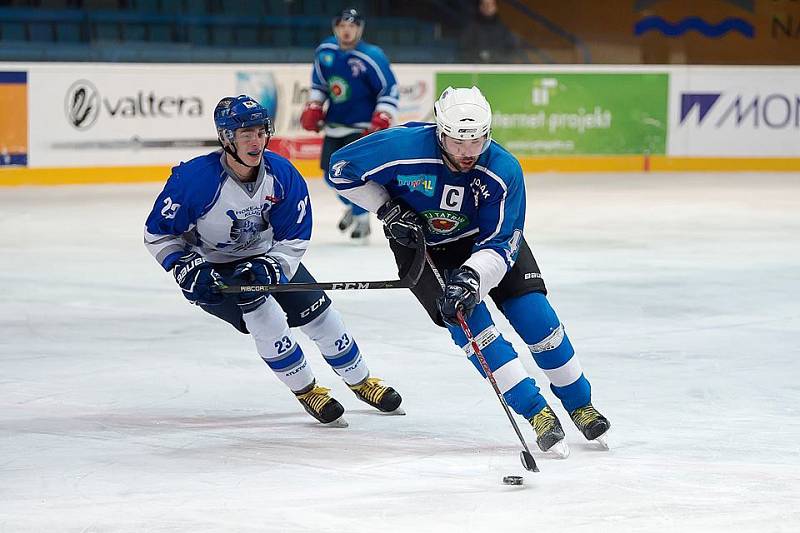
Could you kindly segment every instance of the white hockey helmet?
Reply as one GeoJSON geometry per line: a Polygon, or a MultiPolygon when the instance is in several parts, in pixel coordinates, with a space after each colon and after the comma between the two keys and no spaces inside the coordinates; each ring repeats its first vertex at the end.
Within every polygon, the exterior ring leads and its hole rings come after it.
{"type": "Polygon", "coordinates": [[[439,98],[434,104],[434,113],[437,129],[437,138],[442,146],[443,135],[461,141],[485,138],[481,153],[489,147],[491,140],[491,129],[492,115],[490,105],[479,89],[474,86],[470,88],[457,88],[449,87],[444,90],[439,98]]]}

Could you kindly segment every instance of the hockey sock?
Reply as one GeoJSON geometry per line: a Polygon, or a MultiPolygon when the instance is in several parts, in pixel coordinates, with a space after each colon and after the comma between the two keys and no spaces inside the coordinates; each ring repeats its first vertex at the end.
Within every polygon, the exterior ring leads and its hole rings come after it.
{"type": "MultiPolygon", "coordinates": [[[[511,344],[505,340],[496,328],[485,304],[481,303],[474,310],[467,323],[497,383],[499,389],[509,406],[517,413],[528,419],[546,406],[546,402],[534,380],[528,375],[511,344]]],[[[470,360],[482,376],[486,376],[471,345],[460,326],[447,325],[455,343],[464,349],[470,360]]]]}
{"type": "Polygon", "coordinates": [[[291,333],[284,313],[273,297],[267,297],[263,305],[254,310],[243,315],[246,324],[255,342],[258,353],[278,378],[294,392],[300,391],[314,383],[314,375],[304,356],[303,352],[291,333]]]}
{"type": "Polygon", "coordinates": [[[325,360],[333,369],[349,385],[355,385],[365,380],[369,375],[369,370],[352,335],[348,332],[338,311],[332,307],[328,307],[322,314],[307,324],[299,327],[303,332],[316,343],[325,360]]]}
{"type": "Polygon", "coordinates": [[[534,359],[547,376],[551,383],[551,389],[569,412],[590,402],[591,398],[591,385],[585,377],[580,363],[559,319],[543,293],[533,292],[503,302],[503,312],[517,332],[528,345],[534,359]]]}

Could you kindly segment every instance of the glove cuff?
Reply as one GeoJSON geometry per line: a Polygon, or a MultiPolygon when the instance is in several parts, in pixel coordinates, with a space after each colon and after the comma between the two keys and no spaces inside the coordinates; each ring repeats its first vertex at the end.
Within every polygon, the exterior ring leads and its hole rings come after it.
{"type": "Polygon", "coordinates": [[[401,210],[401,207],[397,203],[392,200],[390,200],[380,206],[376,212],[377,218],[382,221],[388,217],[391,218],[391,215],[397,216],[401,210]]]}

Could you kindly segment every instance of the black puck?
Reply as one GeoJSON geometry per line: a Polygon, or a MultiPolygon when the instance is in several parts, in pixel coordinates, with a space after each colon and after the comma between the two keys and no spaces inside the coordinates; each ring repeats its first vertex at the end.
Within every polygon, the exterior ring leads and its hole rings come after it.
{"type": "Polygon", "coordinates": [[[523,484],[523,480],[522,476],[518,476],[510,475],[508,476],[504,476],[502,482],[503,480],[503,484],[510,485],[521,485],[523,484]]]}

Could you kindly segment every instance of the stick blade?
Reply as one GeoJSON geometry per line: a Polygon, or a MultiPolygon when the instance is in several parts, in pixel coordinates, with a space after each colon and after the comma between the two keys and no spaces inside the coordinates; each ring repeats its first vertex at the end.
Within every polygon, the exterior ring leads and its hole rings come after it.
{"type": "Polygon", "coordinates": [[[538,472],[540,471],[532,455],[527,451],[524,450],[520,452],[520,457],[523,467],[527,470],[533,472],[538,472]]]}

